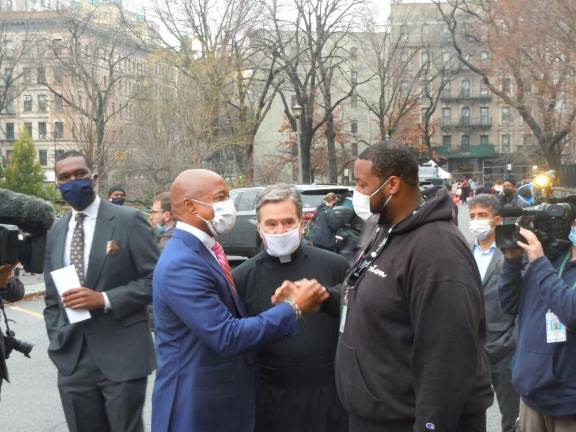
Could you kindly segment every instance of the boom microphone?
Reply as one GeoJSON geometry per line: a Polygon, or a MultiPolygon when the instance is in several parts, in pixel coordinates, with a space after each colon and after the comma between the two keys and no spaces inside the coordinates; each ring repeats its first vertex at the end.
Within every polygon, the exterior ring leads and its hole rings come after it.
{"type": "Polygon", "coordinates": [[[42,235],[51,228],[55,219],[55,210],[51,203],[42,199],[4,189],[0,189],[0,224],[16,225],[23,231],[32,234],[42,235]]]}
{"type": "Polygon", "coordinates": [[[519,207],[504,207],[499,210],[498,214],[502,217],[519,217],[523,215],[524,213],[523,209],[519,207]]]}

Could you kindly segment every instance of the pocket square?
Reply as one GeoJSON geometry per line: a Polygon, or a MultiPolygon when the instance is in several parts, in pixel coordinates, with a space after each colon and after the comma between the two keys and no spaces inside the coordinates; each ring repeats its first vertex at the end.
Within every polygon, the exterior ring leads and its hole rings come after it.
{"type": "Polygon", "coordinates": [[[111,240],[107,242],[106,247],[106,255],[112,255],[116,253],[120,250],[120,246],[118,244],[115,240],[111,240]]]}

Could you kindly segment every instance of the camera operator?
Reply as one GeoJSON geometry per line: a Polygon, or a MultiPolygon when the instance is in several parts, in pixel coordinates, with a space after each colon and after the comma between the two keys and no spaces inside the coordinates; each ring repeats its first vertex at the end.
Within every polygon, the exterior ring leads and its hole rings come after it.
{"type": "MultiPolygon", "coordinates": [[[[24,295],[24,286],[14,274],[12,265],[5,265],[0,267],[0,309],[2,309],[2,314],[5,319],[3,308],[3,300],[11,302],[17,301],[22,299],[24,295]]],[[[6,359],[9,354],[9,349],[7,349],[5,341],[4,333],[0,330],[0,389],[4,380],[8,381],[8,373],[6,363],[6,359]]]]}
{"type": "Polygon", "coordinates": [[[506,249],[499,289],[499,295],[502,308],[507,313],[518,313],[518,337],[517,350],[511,362],[513,384],[521,396],[519,432],[572,432],[576,430],[576,248],[576,219],[572,224],[569,239],[573,246],[552,261],[545,255],[542,244],[534,233],[525,229],[520,229],[520,234],[526,240],[517,242],[519,248],[506,249]],[[522,270],[522,255],[527,257],[528,265],[522,270]]]}

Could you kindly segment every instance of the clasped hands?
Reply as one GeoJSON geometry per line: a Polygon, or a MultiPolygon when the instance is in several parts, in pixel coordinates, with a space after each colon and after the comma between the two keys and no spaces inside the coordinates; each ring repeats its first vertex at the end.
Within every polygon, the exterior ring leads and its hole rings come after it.
{"type": "Polygon", "coordinates": [[[281,286],[277,289],[271,299],[272,303],[276,305],[281,303],[290,297],[296,304],[303,314],[313,312],[317,312],[325,301],[329,299],[330,295],[328,291],[316,280],[302,279],[296,282],[284,281],[281,286]]]}

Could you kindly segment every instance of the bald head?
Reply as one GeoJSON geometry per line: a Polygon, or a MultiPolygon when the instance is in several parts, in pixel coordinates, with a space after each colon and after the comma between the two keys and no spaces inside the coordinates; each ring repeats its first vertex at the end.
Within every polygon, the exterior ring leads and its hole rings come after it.
{"type": "Polygon", "coordinates": [[[214,216],[211,206],[212,203],[225,200],[229,197],[229,190],[224,179],[219,175],[212,171],[201,169],[190,169],[179,174],[172,184],[170,191],[170,196],[172,204],[172,210],[176,219],[184,222],[206,231],[206,226],[202,219],[211,220],[214,216]],[[207,204],[203,206],[200,202],[207,204]]]}

